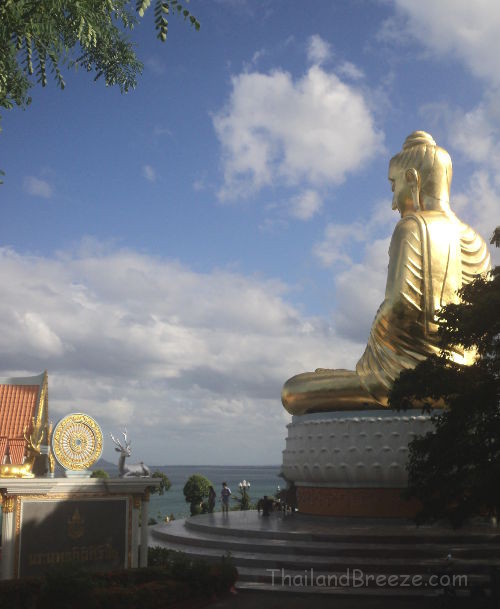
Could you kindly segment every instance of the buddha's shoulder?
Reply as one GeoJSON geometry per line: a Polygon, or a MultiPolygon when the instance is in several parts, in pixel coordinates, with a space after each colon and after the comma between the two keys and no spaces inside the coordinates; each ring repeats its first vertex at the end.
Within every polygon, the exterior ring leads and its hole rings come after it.
{"type": "Polygon", "coordinates": [[[440,212],[430,211],[417,211],[407,215],[398,222],[393,233],[390,247],[394,250],[408,245],[413,249],[415,253],[421,250],[422,241],[437,232],[442,234],[445,224],[448,231],[453,224],[452,232],[457,234],[458,224],[456,224],[454,219],[440,212]]]}
{"type": "Polygon", "coordinates": [[[419,238],[420,232],[425,225],[426,224],[424,216],[425,212],[416,212],[407,215],[399,220],[394,229],[393,237],[397,237],[402,238],[410,235],[419,238]]]}
{"type": "Polygon", "coordinates": [[[390,254],[403,251],[408,245],[417,253],[421,250],[422,232],[424,225],[421,218],[416,214],[410,214],[401,219],[396,225],[392,235],[389,251],[390,254]]]}
{"type": "Polygon", "coordinates": [[[461,221],[455,216],[439,211],[416,211],[407,215],[399,221],[395,228],[395,233],[406,234],[416,234],[427,228],[439,226],[445,226],[450,228],[455,232],[461,231],[461,221]]]}

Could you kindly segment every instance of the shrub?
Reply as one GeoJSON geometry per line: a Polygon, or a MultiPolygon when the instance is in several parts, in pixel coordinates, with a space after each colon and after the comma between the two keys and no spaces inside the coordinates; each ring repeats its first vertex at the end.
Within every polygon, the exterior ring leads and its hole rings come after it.
{"type": "Polygon", "coordinates": [[[210,598],[215,594],[225,594],[236,581],[237,571],[228,557],[214,564],[198,560],[193,560],[181,552],[170,551],[164,548],[149,548],[149,561],[151,566],[139,569],[124,569],[92,573],[84,572],[79,564],[66,564],[55,567],[42,578],[28,578],[17,580],[0,581],[0,609],[164,609],[194,598],[210,598]]]}
{"type": "Polygon", "coordinates": [[[202,513],[202,504],[204,499],[208,498],[209,489],[212,484],[210,480],[199,474],[193,474],[187,481],[183,490],[186,502],[190,503],[190,512],[192,516],[202,513]]]}
{"type": "Polygon", "coordinates": [[[109,478],[109,474],[105,471],[102,469],[97,469],[93,471],[91,475],[91,478],[96,478],[107,479],[109,478]]]}
{"type": "Polygon", "coordinates": [[[45,573],[40,592],[40,598],[38,606],[41,609],[52,609],[56,607],[59,609],[83,609],[91,605],[92,591],[95,586],[95,582],[89,572],[84,571],[80,564],[74,563],[65,563],[63,564],[54,566],[45,573]]]}
{"type": "Polygon", "coordinates": [[[237,568],[235,567],[229,554],[220,558],[220,562],[211,565],[210,570],[211,578],[214,584],[214,592],[217,594],[221,594],[225,593],[233,587],[237,580],[238,576],[237,568]]]}
{"type": "Polygon", "coordinates": [[[156,546],[148,549],[148,562],[149,568],[158,568],[162,569],[177,582],[185,582],[194,591],[198,594],[214,595],[226,592],[233,586],[237,579],[238,573],[229,555],[221,558],[218,563],[209,563],[200,559],[192,559],[184,553],[156,546]]]}
{"type": "Polygon", "coordinates": [[[172,555],[173,551],[163,547],[157,546],[153,547],[148,547],[148,565],[151,567],[164,567],[168,565],[172,555]]]}
{"type": "Polygon", "coordinates": [[[41,582],[39,578],[24,578],[21,580],[15,579],[0,581],[0,609],[30,609],[37,606],[36,601],[40,594],[41,582]]]}

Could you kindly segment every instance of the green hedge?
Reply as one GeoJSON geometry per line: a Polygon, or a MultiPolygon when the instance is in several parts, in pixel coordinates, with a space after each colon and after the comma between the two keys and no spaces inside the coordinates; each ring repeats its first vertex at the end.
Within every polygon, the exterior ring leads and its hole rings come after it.
{"type": "Polygon", "coordinates": [[[184,554],[156,547],[149,549],[149,561],[151,566],[139,569],[125,569],[116,571],[92,573],[84,571],[79,565],[65,564],[52,569],[42,578],[28,578],[17,580],[0,581],[0,609],[165,609],[181,601],[219,596],[228,592],[237,579],[237,571],[228,558],[222,558],[218,563],[210,563],[200,560],[192,560],[184,554]]]}
{"type": "Polygon", "coordinates": [[[189,558],[186,554],[157,546],[148,549],[148,564],[153,568],[165,569],[175,581],[188,583],[191,589],[199,594],[218,595],[225,593],[234,585],[238,577],[238,573],[229,556],[223,557],[217,562],[209,563],[203,560],[189,558]]]}

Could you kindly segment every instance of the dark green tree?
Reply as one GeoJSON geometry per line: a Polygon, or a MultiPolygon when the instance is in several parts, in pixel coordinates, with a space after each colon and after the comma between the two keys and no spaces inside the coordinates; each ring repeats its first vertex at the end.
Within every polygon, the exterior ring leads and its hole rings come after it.
{"type": "Polygon", "coordinates": [[[183,490],[186,502],[190,503],[190,511],[191,515],[196,515],[202,513],[204,500],[208,498],[209,493],[209,489],[212,484],[210,480],[199,474],[193,474],[187,481],[183,490]]]}
{"type": "Polygon", "coordinates": [[[162,495],[171,488],[171,482],[169,478],[162,472],[158,471],[154,471],[151,476],[154,479],[159,479],[160,483],[159,487],[150,487],[153,494],[158,493],[156,494],[162,495]]]}
{"type": "MultiPolygon", "coordinates": [[[[28,92],[35,82],[46,86],[50,71],[61,90],[66,86],[60,67],[66,65],[75,69],[80,67],[94,75],[94,81],[103,78],[107,86],[117,85],[123,94],[137,85],[137,76],[142,73],[143,65],[137,57],[129,34],[151,5],[151,0],[0,0],[0,107],[10,109],[15,105],[25,108],[32,102],[28,92]]],[[[169,13],[180,14],[199,31],[200,23],[178,0],[155,0],[154,9],[156,36],[163,42],[167,39],[169,13]]],[[[0,169],[0,176],[5,174],[0,169]]]]}
{"type": "Polygon", "coordinates": [[[409,481],[406,496],[418,499],[422,507],[416,518],[419,523],[447,518],[454,526],[459,526],[468,518],[478,515],[500,516],[500,380],[500,267],[496,267],[488,278],[480,277],[460,290],[460,303],[447,305],[440,310],[438,318],[441,353],[430,357],[412,370],[404,371],[396,381],[389,398],[389,405],[399,410],[418,405],[431,414],[433,405],[444,405],[443,414],[433,415],[435,431],[416,438],[410,445],[408,469],[409,481]],[[472,366],[463,366],[449,360],[452,348],[476,349],[477,358],[472,366]]]}
{"type": "MultiPolygon", "coordinates": [[[[107,86],[118,85],[123,93],[136,86],[137,77],[142,71],[143,66],[136,56],[133,44],[129,38],[129,33],[151,5],[150,0],[0,0],[0,106],[9,109],[15,105],[26,107],[31,101],[28,92],[35,82],[45,86],[48,80],[48,72],[52,73],[57,85],[64,90],[65,83],[61,71],[61,65],[76,68],[80,67],[94,74],[94,80],[103,78],[107,86]]],[[[170,13],[180,14],[198,30],[201,24],[178,0],[156,0],[154,4],[155,26],[158,38],[162,41],[166,40],[168,28],[168,17],[170,13]]]]}

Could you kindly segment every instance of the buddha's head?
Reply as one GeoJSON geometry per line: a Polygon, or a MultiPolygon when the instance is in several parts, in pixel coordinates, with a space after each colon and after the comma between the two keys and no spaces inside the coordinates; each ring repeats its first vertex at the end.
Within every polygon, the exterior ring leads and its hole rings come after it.
{"type": "Polygon", "coordinates": [[[407,137],[400,152],[391,159],[389,166],[389,176],[394,194],[393,201],[393,209],[398,209],[402,216],[417,210],[432,210],[449,212],[450,189],[452,177],[452,166],[451,159],[447,151],[437,145],[431,135],[423,131],[415,131],[407,137]]]}

